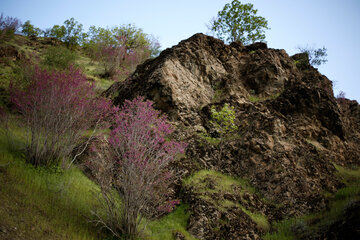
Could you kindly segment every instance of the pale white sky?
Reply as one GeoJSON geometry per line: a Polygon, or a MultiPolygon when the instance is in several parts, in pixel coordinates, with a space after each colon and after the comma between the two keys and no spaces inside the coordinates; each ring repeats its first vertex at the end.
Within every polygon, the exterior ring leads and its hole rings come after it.
{"type": "MultiPolygon", "coordinates": [[[[335,83],[335,94],[340,90],[345,92],[347,98],[354,99],[360,102],[360,58],[360,0],[303,0],[299,1],[287,0],[248,0],[241,3],[251,2],[258,11],[258,15],[265,17],[268,21],[270,29],[266,33],[266,40],[269,47],[285,49],[289,55],[296,53],[295,47],[299,45],[310,45],[318,48],[324,46],[328,49],[328,62],[319,67],[319,71],[335,83]]],[[[229,0],[100,0],[60,0],[0,0],[0,11],[9,16],[17,17],[23,21],[30,20],[32,24],[43,29],[59,24],[72,17],[84,26],[86,31],[90,25],[106,27],[129,23],[133,23],[144,31],[158,37],[163,50],[199,32],[208,33],[206,25],[229,0]]]]}

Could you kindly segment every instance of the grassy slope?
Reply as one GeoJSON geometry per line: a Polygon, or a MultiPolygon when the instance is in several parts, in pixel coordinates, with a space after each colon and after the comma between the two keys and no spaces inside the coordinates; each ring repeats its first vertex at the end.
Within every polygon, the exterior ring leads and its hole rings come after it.
{"type": "Polygon", "coordinates": [[[23,161],[21,152],[23,147],[20,130],[16,131],[13,127],[10,134],[3,129],[0,138],[0,166],[0,200],[1,204],[0,209],[0,238],[3,239],[99,239],[100,236],[97,231],[87,220],[90,216],[90,209],[96,206],[94,195],[98,190],[97,186],[87,178],[83,174],[79,169],[73,168],[65,172],[58,172],[51,170],[38,168],[36,169],[23,161]]]}
{"type": "MultiPolygon", "coordinates": [[[[62,172],[47,169],[35,168],[23,161],[21,151],[23,147],[21,136],[21,129],[11,128],[10,134],[3,127],[0,136],[0,215],[0,239],[111,239],[106,234],[99,232],[99,228],[95,227],[90,221],[93,217],[90,212],[98,206],[97,197],[100,189],[76,167],[62,172]]],[[[144,239],[174,239],[173,234],[178,231],[184,235],[186,240],[195,240],[186,230],[187,220],[190,214],[186,205],[181,205],[170,214],[160,219],[150,222],[144,234],[144,239]]]]}
{"type": "Polygon", "coordinates": [[[360,201],[360,168],[352,169],[348,169],[334,164],[346,187],[339,190],[333,195],[328,196],[330,203],[330,209],[319,212],[292,219],[288,219],[278,222],[273,223],[273,227],[276,232],[269,233],[264,236],[264,240],[286,240],[301,239],[307,236],[311,236],[315,233],[319,232],[321,229],[325,229],[343,217],[346,208],[356,201],[360,201]]]}
{"type": "MultiPolygon", "coordinates": [[[[93,195],[98,191],[97,186],[91,181],[76,167],[62,173],[40,169],[36,169],[25,163],[21,155],[21,129],[11,128],[11,133],[17,137],[9,138],[1,131],[0,138],[0,239],[106,239],[107,237],[87,221],[91,218],[90,210],[98,204],[93,195]]],[[[346,206],[353,201],[358,201],[360,193],[360,170],[350,170],[336,166],[348,187],[340,190],[333,196],[328,196],[332,203],[330,210],[295,219],[286,220],[272,224],[272,228],[278,231],[264,235],[264,239],[296,239],[295,234],[290,230],[295,226],[303,226],[304,232],[306,234],[330,223],[339,217],[346,206]],[[314,221],[318,224],[310,224],[314,221]]],[[[180,205],[174,212],[156,221],[150,222],[144,236],[145,239],[174,239],[173,234],[178,231],[183,234],[187,240],[195,239],[185,230],[190,213],[185,205],[180,205]]],[[[76,62],[83,70],[87,77],[95,82],[99,91],[103,90],[112,84],[111,80],[103,79],[99,77],[102,72],[101,64],[92,61],[84,54],[78,52],[78,58],[76,62]]],[[[1,58],[0,63],[0,107],[7,94],[6,90],[11,79],[17,78],[17,66],[11,59],[1,58]]],[[[186,180],[183,184],[198,184],[198,180],[206,176],[212,176],[219,183],[221,188],[226,189],[232,184],[244,185],[244,182],[216,173],[203,171],[186,180]]],[[[43,49],[39,46],[33,46],[24,38],[17,35],[9,44],[17,48],[22,55],[29,56],[34,53],[42,54],[43,49]]],[[[242,209],[246,214],[253,215],[255,223],[257,217],[255,213],[242,209]]],[[[219,206],[224,208],[234,203],[224,202],[219,206]]],[[[248,187],[249,192],[254,191],[248,187]]],[[[3,125],[0,130],[5,130],[3,125]]]]}
{"type": "Polygon", "coordinates": [[[219,210],[226,211],[227,208],[235,207],[240,209],[252,219],[252,221],[256,223],[258,227],[266,231],[269,230],[269,224],[266,216],[255,211],[250,209],[246,209],[240,202],[232,201],[221,198],[221,201],[215,201],[210,194],[216,194],[221,196],[225,193],[236,194],[233,189],[235,187],[242,190],[240,194],[242,196],[246,193],[255,194],[255,189],[246,181],[242,179],[238,179],[212,170],[202,170],[184,180],[184,185],[193,187],[195,192],[199,195],[199,197],[212,204],[218,208],[219,210]],[[208,185],[209,180],[215,185],[210,189],[208,185]]]}
{"type": "MultiPolygon", "coordinates": [[[[99,227],[95,227],[90,221],[93,217],[90,212],[98,206],[97,196],[100,189],[80,171],[76,166],[66,171],[61,172],[47,169],[36,169],[25,162],[22,156],[23,143],[22,136],[23,129],[18,128],[15,123],[10,126],[1,125],[0,132],[0,233],[0,239],[111,239],[111,237],[99,231],[99,227]]],[[[150,222],[144,234],[144,239],[174,239],[173,233],[180,232],[189,240],[195,239],[186,230],[187,220],[190,214],[186,205],[180,205],[174,212],[158,220],[150,222]]],[[[93,61],[80,51],[77,51],[76,65],[83,69],[84,73],[90,81],[94,81],[99,92],[108,88],[114,81],[100,78],[103,69],[100,63],[93,61]]],[[[19,76],[19,61],[14,62],[12,57],[0,59],[0,79],[1,107],[8,95],[7,91],[10,81],[19,76]]],[[[34,45],[22,36],[16,36],[8,42],[1,44],[14,46],[23,56],[29,56],[35,54],[42,58],[42,54],[47,46],[42,46],[40,42],[34,45]]],[[[12,120],[10,122],[17,122],[12,120]]]]}

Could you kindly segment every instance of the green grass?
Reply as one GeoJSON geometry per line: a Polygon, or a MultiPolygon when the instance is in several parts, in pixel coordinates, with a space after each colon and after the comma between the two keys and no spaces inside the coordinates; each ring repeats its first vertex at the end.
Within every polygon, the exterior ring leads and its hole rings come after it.
{"type": "MultiPolygon", "coordinates": [[[[94,218],[90,211],[96,209],[100,216],[104,214],[99,202],[100,190],[98,186],[84,175],[81,170],[76,167],[66,170],[61,170],[57,168],[36,168],[25,162],[23,158],[24,140],[24,129],[20,128],[15,117],[11,116],[8,126],[2,126],[0,133],[0,221],[1,230],[5,229],[7,239],[110,239],[112,237],[99,232],[99,228],[89,222],[94,218]]],[[[195,240],[193,236],[186,231],[187,221],[190,215],[187,205],[180,205],[171,213],[155,221],[150,221],[145,233],[145,239],[173,239],[174,232],[179,232],[184,235],[186,240],[195,240]]],[[[4,237],[0,231],[0,238],[4,237]]]]}
{"type": "Polygon", "coordinates": [[[157,239],[166,240],[174,240],[174,232],[180,232],[185,238],[185,240],[193,240],[197,239],[186,231],[187,221],[191,214],[189,210],[187,205],[183,204],[176,208],[173,212],[166,216],[158,220],[156,220],[150,223],[146,231],[146,234],[150,240],[159,240],[157,239]]]}
{"type": "Polygon", "coordinates": [[[257,96],[251,95],[250,94],[249,99],[250,101],[254,103],[261,101],[261,98],[257,96]]]}
{"type": "Polygon", "coordinates": [[[261,213],[252,212],[248,210],[243,207],[241,207],[242,211],[248,215],[252,220],[252,221],[256,223],[258,227],[265,231],[269,231],[270,229],[270,225],[267,219],[264,215],[260,214],[261,213]]]}
{"type": "Polygon", "coordinates": [[[358,167],[353,169],[349,169],[339,166],[341,165],[334,164],[334,165],[337,170],[339,175],[344,179],[344,183],[347,184],[358,183],[360,180],[360,167],[358,167]]]}
{"type": "Polygon", "coordinates": [[[222,99],[222,97],[224,94],[224,89],[218,89],[214,91],[214,94],[211,102],[213,103],[218,102],[222,99]]]}
{"type": "Polygon", "coordinates": [[[262,214],[252,210],[245,208],[241,203],[225,199],[221,199],[219,201],[215,201],[211,194],[219,194],[220,196],[225,193],[235,194],[239,194],[239,188],[240,190],[240,195],[243,196],[246,192],[251,194],[255,194],[256,190],[245,180],[236,178],[211,170],[202,170],[197,172],[193,175],[189,177],[184,180],[184,186],[192,186],[195,192],[198,193],[200,198],[212,204],[220,210],[223,211],[227,211],[227,209],[235,207],[240,209],[251,218],[253,222],[255,222],[260,229],[267,231],[270,229],[270,225],[266,217],[262,214]]]}
{"type": "Polygon", "coordinates": [[[235,193],[232,186],[241,186],[242,189],[246,189],[248,192],[252,193],[256,192],[254,188],[250,186],[246,180],[232,177],[213,170],[201,170],[189,177],[184,180],[184,186],[195,186],[198,193],[212,193],[222,191],[235,193]],[[206,179],[210,179],[214,181],[214,186],[212,189],[207,186],[208,184],[206,179]]]}
{"type": "Polygon", "coordinates": [[[330,203],[329,210],[322,211],[302,216],[298,218],[289,219],[273,223],[273,227],[277,232],[269,233],[263,236],[263,240],[292,239],[300,239],[305,236],[310,236],[314,233],[319,231],[319,229],[324,229],[332,224],[342,218],[345,210],[349,205],[356,201],[360,201],[360,168],[348,169],[335,164],[334,165],[338,172],[338,174],[343,180],[346,185],[346,187],[339,189],[336,193],[331,195],[328,193],[324,194],[329,197],[330,203]],[[303,226],[303,231],[297,235],[291,230],[300,224],[303,226]]]}
{"type": "Polygon", "coordinates": [[[99,204],[93,195],[99,192],[98,187],[91,181],[77,168],[72,168],[64,172],[41,168],[35,168],[31,165],[24,162],[21,152],[23,147],[20,129],[12,129],[9,139],[3,130],[0,135],[0,181],[1,185],[0,192],[0,202],[2,203],[0,207],[0,224],[6,231],[9,238],[24,239],[98,239],[102,236],[95,227],[87,221],[92,218],[89,211],[99,204]]]}
{"type": "Polygon", "coordinates": [[[292,225],[293,227],[294,221],[295,220],[284,220],[279,222],[273,223],[273,229],[274,227],[277,231],[272,233],[268,233],[261,237],[265,240],[293,240],[295,239],[295,235],[294,234],[291,230],[292,225]]]}

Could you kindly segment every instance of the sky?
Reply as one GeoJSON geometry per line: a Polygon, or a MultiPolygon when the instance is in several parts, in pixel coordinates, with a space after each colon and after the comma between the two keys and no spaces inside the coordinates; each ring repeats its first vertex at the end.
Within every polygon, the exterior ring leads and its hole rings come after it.
{"type": "MultiPolygon", "coordinates": [[[[360,40],[360,0],[247,0],[241,3],[252,3],[258,11],[258,15],[267,18],[270,29],[266,31],[266,40],[269,48],[285,49],[290,56],[297,53],[296,46],[308,46],[317,48],[326,47],[328,55],[328,62],[319,67],[319,71],[330,79],[334,84],[335,96],[340,90],[346,93],[346,97],[360,102],[360,40]]],[[[62,25],[65,20],[73,17],[87,29],[92,25],[103,27],[110,27],[125,24],[134,24],[146,33],[152,34],[157,37],[163,49],[173,46],[196,33],[210,33],[206,26],[212,17],[216,17],[218,12],[227,4],[233,0],[118,0],[0,0],[0,11],[6,16],[18,17],[23,22],[30,20],[32,24],[43,29],[49,28],[56,24],[62,25]]]]}

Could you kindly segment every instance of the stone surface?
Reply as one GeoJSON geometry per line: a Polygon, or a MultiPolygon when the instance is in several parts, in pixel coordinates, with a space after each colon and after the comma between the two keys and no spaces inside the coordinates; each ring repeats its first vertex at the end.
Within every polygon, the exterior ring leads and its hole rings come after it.
{"type": "MultiPolygon", "coordinates": [[[[126,99],[131,99],[140,95],[155,102],[155,107],[166,113],[177,128],[175,137],[189,143],[186,156],[173,166],[179,177],[174,187],[179,197],[190,205],[192,213],[188,224],[190,232],[200,239],[259,239],[261,234],[255,223],[240,208],[232,208],[224,212],[218,209],[210,202],[203,199],[190,189],[183,189],[182,179],[201,169],[213,169],[228,175],[247,179],[261,196],[250,195],[247,206],[262,212],[270,221],[296,216],[325,208],[327,204],[323,192],[333,193],[343,185],[337,174],[333,163],[344,166],[360,166],[360,105],[355,101],[334,98],[331,81],[321,74],[307,62],[306,56],[299,54],[291,57],[283,50],[270,49],[263,43],[257,43],[247,46],[237,43],[226,45],[220,40],[201,34],[197,34],[173,47],[162,52],[160,56],[144,63],[125,81],[116,83],[103,94],[113,98],[115,104],[119,105],[126,99]],[[210,123],[210,110],[212,106],[219,108],[227,102],[235,108],[238,131],[233,137],[224,141],[220,151],[218,145],[206,142],[199,134],[203,131],[213,134],[210,123]]],[[[238,194],[228,193],[224,195],[214,195],[213,198],[238,199],[238,194]]]]}

